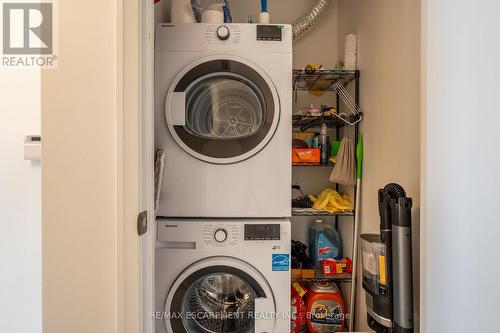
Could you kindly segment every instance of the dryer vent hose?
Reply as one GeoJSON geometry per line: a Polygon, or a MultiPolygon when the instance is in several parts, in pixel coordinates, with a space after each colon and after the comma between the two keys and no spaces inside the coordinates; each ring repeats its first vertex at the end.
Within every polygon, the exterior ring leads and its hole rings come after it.
{"type": "Polygon", "coordinates": [[[293,40],[296,41],[305,34],[312,29],[319,19],[320,16],[324,11],[330,2],[330,0],[315,0],[314,4],[308,11],[295,21],[292,25],[293,36],[293,40]]]}

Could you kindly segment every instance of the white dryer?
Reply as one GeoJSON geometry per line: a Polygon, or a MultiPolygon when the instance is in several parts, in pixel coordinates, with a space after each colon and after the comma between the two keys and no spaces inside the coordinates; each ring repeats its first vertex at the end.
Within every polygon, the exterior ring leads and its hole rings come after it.
{"type": "Polygon", "coordinates": [[[290,25],[227,24],[222,26],[202,24],[158,24],[156,32],[155,55],[155,148],[166,151],[165,173],[157,216],[174,217],[287,217],[291,215],[291,171],[292,75],[292,33],[290,25]]]}
{"type": "Polygon", "coordinates": [[[186,220],[157,220],[157,238],[155,258],[155,281],[156,307],[154,315],[156,333],[282,333],[290,331],[290,265],[291,233],[289,220],[284,219],[270,220],[186,220]]]}

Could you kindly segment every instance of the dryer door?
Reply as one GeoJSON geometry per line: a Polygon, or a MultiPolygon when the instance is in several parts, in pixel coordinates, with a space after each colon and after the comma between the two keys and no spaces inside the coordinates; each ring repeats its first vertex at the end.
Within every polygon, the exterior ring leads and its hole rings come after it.
{"type": "Polygon", "coordinates": [[[243,59],[227,57],[220,59],[211,57],[192,65],[179,74],[169,90],[166,100],[165,114],[168,127],[175,140],[186,152],[199,159],[210,163],[223,164],[235,163],[246,159],[258,153],[271,139],[279,123],[280,109],[279,99],[273,84],[267,75],[255,65],[243,59]]]}
{"type": "Polygon", "coordinates": [[[238,259],[227,257],[212,257],[195,263],[180,274],[171,288],[167,297],[165,307],[165,321],[167,333],[254,333],[273,332],[276,318],[274,296],[265,278],[258,272],[256,268],[238,259]]]}

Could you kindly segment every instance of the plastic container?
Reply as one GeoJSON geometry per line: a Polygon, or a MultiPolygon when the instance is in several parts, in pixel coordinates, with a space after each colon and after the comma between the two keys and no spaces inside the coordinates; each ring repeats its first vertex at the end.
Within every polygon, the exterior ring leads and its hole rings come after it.
{"type": "Polygon", "coordinates": [[[378,295],[385,295],[387,291],[387,277],[386,254],[386,245],[381,240],[380,235],[372,234],[361,234],[362,271],[363,279],[363,284],[367,289],[371,290],[378,295]]]}
{"type": "Polygon", "coordinates": [[[334,227],[318,219],[309,226],[309,254],[316,268],[321,268],[321,261],[330,258],[336,260],[342,260],[342,243],[340,235],[334,227]]]}
{"type": "Polygon", "coordinates": [[[306,306],[309,314],[307,322],[308,324],[309,333],[325,333],[342,332],[345,327],[345,304],[341,294],[338,288],[334,283],[324,281],[314,283],[309,286],[309,290],[306,295],[306,306]]]}

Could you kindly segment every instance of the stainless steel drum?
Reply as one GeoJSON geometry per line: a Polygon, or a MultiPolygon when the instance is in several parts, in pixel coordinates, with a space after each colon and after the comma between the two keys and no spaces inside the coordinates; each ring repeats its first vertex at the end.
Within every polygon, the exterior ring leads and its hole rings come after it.
{"type": "Polygon", "coordinates": [[[185,295],[183,302],[184,325],[191,332],[216,333],[253,333],[254,323],[253,319],[255,299],[257,295],[254,289],[245,281],[234,275],[226,273],[215,273],[203,277],[199,279],[191,285],[185,295]]]}

